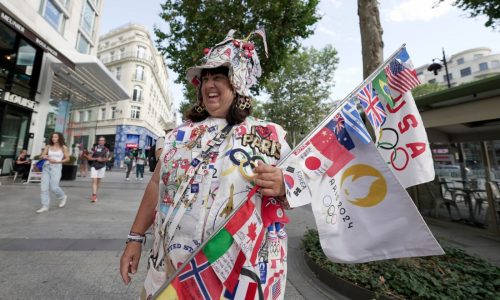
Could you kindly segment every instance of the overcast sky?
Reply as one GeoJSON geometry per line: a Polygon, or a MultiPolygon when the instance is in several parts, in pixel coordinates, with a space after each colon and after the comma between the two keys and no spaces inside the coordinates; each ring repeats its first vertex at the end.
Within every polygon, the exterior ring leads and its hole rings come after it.
{"type": "MultiPolygon", "coordinates": [[[[431,62],[433,58],[441,58],[443,47],[448,56],[466,49],[477,47],[490,47],[494,53],[500,53],[500,32],[483,27],[487,18],[481,17],[473,19],[468,18],[466,13],[450,5],[450,1],[443,3],[437,8],[433,8],[433,4],[438,0],[381,0],[380,12],[383,29],[384,55],[388,56],[403,43],[407,43],[407,49],[416,67],[431,62]]],[[[319,7],[319,12],[323,17],[315,26],[315,34],[302,42],[304,45],[320,48],[330,43],[337,49],[340,61],[334,77],[336,83],[330,99],[340,99],[344,97],[362,81],[362,70],[361,45],[357,12],[357,1],[351,0],[321,0],[319,7]]],[[[151,34],[154,38],[152,31],[154,23],[163,29],[167,28],[158,15],[161,10],[160,0],[105,0],[101,23],[101,34],[105,33],[112,29],[130,22],[140,24],[151,29],[151,34]]],[[[171,85],[171,92],[177,109],[182,99],[182,87],[172,82],[178,75],[169,70],[171,85]]],[[[221,28],[225,33],[229,28],[221,28]]],[[[266,27],[266,32],[274,29],[266,27]]]]}

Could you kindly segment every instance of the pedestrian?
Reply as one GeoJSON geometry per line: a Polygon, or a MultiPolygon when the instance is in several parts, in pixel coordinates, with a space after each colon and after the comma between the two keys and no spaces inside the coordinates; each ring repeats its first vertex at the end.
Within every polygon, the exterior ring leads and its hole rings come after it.
{"type": "Polygon", "coordinates": [[[169,123],[164,129],[164,133],[166,133],[156,141],[155,148],[155,154],[156,160],[159,160],[160,155],[164,147],[165,142],[165,138],[167,134],[175,128],[175,123],[171,122],[173,123],[169,123]]]}
{"type": "Polygon", "coordinates": [[[88,173],[88,168],[89,164],[88,160],[89,152],[88,150],[84,148],[81,152],[78,160],[79,166],[79,170],[80,172],[79,176],[82,177],[87,177],[88,173]]]}
{"type": "Polygon", "coordinates": [[[138,153],[136,159],[136,180],[143,180],[144,172],[144,168],[146,160],[146,156],[141,148],[140,150],[139,148],[138,153]]]}
{"type": "Polygon", "coordinates": [[[128,152],[125,156],[124,160],[124,164],[125,164],[127,169],[126,174],[126,180],[128,181],[130,180],[129,176],[132,169],[133,163],[133,157],[132,153],[128,152]]]}
{"type": "Polygon", "coordinates": [[[41,201],[42,207],[35,212],[40,213],[49,211],[50,197],[49,190],[56,194],[56,195],[60,201],[58,206],[61,208],[65,206],[67,200],[67,196],[63,190],[59,187],[62,171],[62,164],[70,160],[68,148],[65,144],[63,135],[59,132],[54,132],[51,136],[49,143],[44,149],[40,158],[45,159],[42,170],[41,187],[41,201]]]}
{"type": "MultiPolygon", "coordinates": [[[[264,299],[283,299],[286,280],[286,264],[287,238],[281,226],[278,239],[269,240],[269,228],[263,225],[270,220],[259,219],[269,215],[262,212],[267,210],[268,204],[280,208],[273,210],[283,217],[283,208],[288,208],[282,170],[274,166],[280,158],[291,151],[285,140],[285,132],[281,126],[251,117],[252,103],[249,90],[260,75],[260,66],[254,46],[247,41],[233,39],[231,31],[224,41],[208,51],[204,58],[202,65],[188,69],[186,79],[195,85],[197,92],[197,103],[189,109],[185,117],[188,121],[167,134],[162,156],[148,185],[127,239],[127,244],[120,261],[120,271],[125,284],[130,282],[129,272],[134,274],[137,270],[146,231],[152,224],[154,238],[153,247],[148,264],[148,271],[140,299],[149,299],[189,256],[224,223],[231,212],[246,199],[251,198],[245,205],[253,213],[246,215],[254,221],[245,223],[242,235],[235,235],[229,255],[224,257],[224,266],[218,269],[220,277],[229,276],[239,278],[240,285],[235,288],[224,285],[217,279],[210,288],[212,298],[218,299],[227,294],[240,295],[240,299],[247,299],[245,288],[250,292],[248,274],[256,275],[257,281],[251,280],[263,294],[264,299]],[[233,263],[236,258],[248,270],[239,272],[233,263]],[[250,189],[260,187],[259,192],[249,194],[250,189]],[[255,249],[256,256],[249,255],[248,249],[255,249]],[[237,238],[242,238],[247,244],[238,244],[237,238]],[[237,253],[245,253],[241,259],[237,253]]],[[[178,277],[176,291],[182,299],[199,299],[203,297],[199,287],[191,285],[178,277]]],[[[216,245],[210,248],[223,257],[220,251],[229,245],[225,235],[222,239],[212,240],[216,245]]]]}
{"type": "Polygon", "coordinates": [[[92,186],[92,191],[91,202],[94,203],[98,200],[97,194],[99,189],[102,178],[104,178],[106,170],[106,163],[109,159],[109,149],[105,146],[105,142],[106,142],[105,138],[101,136],[98,140],[98,144],[92,148],[92,154],[87,155],[87,159],[92,162],[91,170],[92,186]]]}
{"type": "Polygon", "coordinates": [[[17,158],[14,164],[14,171],[16,171],[21,177],[23,182],[27,181],[29,174],[31,166],[31,160],[28,158],[26,149],[23,149],[17,158]]]}

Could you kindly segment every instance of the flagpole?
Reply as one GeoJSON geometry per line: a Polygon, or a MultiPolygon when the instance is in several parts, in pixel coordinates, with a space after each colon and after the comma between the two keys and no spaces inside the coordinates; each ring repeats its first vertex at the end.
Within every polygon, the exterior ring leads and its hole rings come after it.
{"type": "MultiPolygon", "coordinates": [[[[300,147],[314,134],[328,123],[330,117],[338,113],[345,103],[365,85],[369,81],[376,77],[381,70],[386,67],[389,62],[395,57],[406,44],[403,44],[395,51],[375,70],[360,84],[341,101],[336,103],[334,107],[330,111],[325,119],[321,122],[290,152],[278,162],[277,166],[281,166],[282,162],[286,160],[294,151],[300,147]]],[[[219,227],[207,238],[199,246],[184,262],[153,295],[153,299],[157,299],[160,295],[179,274],[204,247],[229,221],[235,214],[253,195],[248,197],[243,201],[233,210],[219,227]]],[[[256,185],[249,193],[254,193],[259,188],[256,185]]]]}

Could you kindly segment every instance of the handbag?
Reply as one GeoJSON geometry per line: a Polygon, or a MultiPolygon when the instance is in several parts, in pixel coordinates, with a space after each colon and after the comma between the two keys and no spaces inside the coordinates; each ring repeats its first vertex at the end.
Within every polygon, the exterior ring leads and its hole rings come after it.
{"type": "Polygon", "coordinates": [[[42,159],[40,160],[35,163],[35,167],[41,172],[42,172],[44,164],[45,164],[46,160],[47,159],[42,159]]]}

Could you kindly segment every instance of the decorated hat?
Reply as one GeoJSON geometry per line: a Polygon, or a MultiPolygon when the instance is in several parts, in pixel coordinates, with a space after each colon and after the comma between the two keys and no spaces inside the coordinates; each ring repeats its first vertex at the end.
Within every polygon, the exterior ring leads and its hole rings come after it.
{"type": "Polygon", "coordinates": [[[211,69],[223,66],[227,67],[229,71],[228,77],[235,91],[242,96],[250,97],[250,87],[257,83],[257,78],[260,78],[262,72],[258,56],[253,43],[249,39],[255,34],[261,36],[263,39],[266,57],[267,57],[267,47],[264,29],[258,29],[250,34],[245,40],[235,39],[233,36],[236,30],[230,30],[224,40],[213,47],[204,49],[205,56],[203,57],[201,65],[189,68],[186,74],[186,79],[197,87],[201,81],[201,71],[204,69],[211,69]]]}

